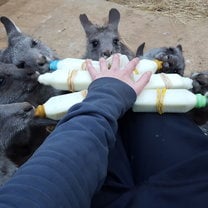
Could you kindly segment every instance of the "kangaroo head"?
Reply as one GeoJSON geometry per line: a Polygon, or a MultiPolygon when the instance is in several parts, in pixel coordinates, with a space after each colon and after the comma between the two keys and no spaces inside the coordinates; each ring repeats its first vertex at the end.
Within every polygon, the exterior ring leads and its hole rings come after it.
{"type": "Polygon", "coordinates": [[[109,11],[108,20],[108,21],[106,25],[100,26],[97,25],[92,23],[88,18],[86,14],[82,14],[79,16],[80,20],[81,23],[85,31],[87,40],[87,46],[86,53],[84,57],[85,58],[90,58],[94,60],[99,60],[100,56],[106,58],[110,56],[115,53],[122,53],[127,55],[129,55],[125,53],[129,53],[128,49],[122,43],[119,36],[118,27],[120,19],[120,14],[118,10],[114,8],[113,8],[109,11]]]}
{"type": "Polygon", "coordinates": [[[38,73],[33,70],[25,68],[18,68],[13,64],[0,63],[0,91],[1,89],[0,98],[0,104],[6,104],[16,102],[25,102],[25,101],[29,102],[33,105],[36,106],[45,102],[51,97],[60,94],[62,94],[62,91],[54,89],[52,87],[40,84],[37,80],[38,78],[38,73]]]}
{"type": "Polygon", "coordinates": [[[185,67],[185,62],[181,45],[177,45],[176,47],[168,47],[154,48],[144,53],[143,51],[144,49],[145,43],[143,43],[137,48],[137,52],[136,55],[141,58],[153,59],[157,59],[163,62],[162,69],[158,72],[169,73],[177,73],[183,76],[185,67]]]}
{"type": "Polygon", "coordinates": [[[57,57],[55,53],[47,46],[39,40],[37,40],[26,34],[22,33],[20,29],[8,18],[4,16],[3,15],[0,19],[0,20],[4,26],[7,34],[8,40],[8,47],[0,52],[0,61],[7,63],[12,63],[21,68],[30,68],[35,71],[39,71],[40,73],[44,73],[48,71],[49,71],[48,65],[51,60],[57,59],[57,57]]]}
{"type": "Polygon", "coordinates": [[[1,126],[0,137],[0,157],[2,152],[6,156],[17,165],[21,165],[26,159],[31,156],[31,155],[44,140],[49,133],[46,131],[45,127],[51,125],[55,126],[57,122],[49,119],[42,119],[34,117],[34,108],[30,103],[26,102],[18,102],[20,103],[0,104],[0,122],[1,126]]]}
{"type": "Polygon", "coordinates": [[[208,93],[208,73],[207,71],[203,71],[205,72],[193,73],[191,76],[192,81],[193,79],[193,85],[192,92],[196,94],[197,93],[204,94],[202,95],[207,95],[208,93]]]}

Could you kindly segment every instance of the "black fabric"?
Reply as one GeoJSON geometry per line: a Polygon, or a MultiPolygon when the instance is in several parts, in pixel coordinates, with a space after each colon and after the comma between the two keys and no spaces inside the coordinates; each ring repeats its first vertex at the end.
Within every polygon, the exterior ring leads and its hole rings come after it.
{"type": "MultiPolygon", "coordinates": [[[[208,194],[208,157],[207,153],[208,147],[208,137],[204,135],[200,128],[184,114],[172,114],[174,113],[160,115],[156,113],[134,113],[130,110],[121,120],[119,124],[119,133],[122,138],[122,145],[114,147],[116,148],[125,149],[124,153],[129,160],[120,160],[112,155],[109,160],[109,164],[114,164],[114,166],[109,166],[109,173],[119,169],[121,173],[125,173],[125,175],[119,174],[118,170],[116,178],[123,178],[124,180],[120,179],[120,183],[113,178],[108,173],[105,183],[100,192],[95,195],[92,202],[92,207],[120,208],[133,207],[192,207],[187,198],[192,197],[194,206],[198,201],[199,207],[206,207],[203,203],[207,202],[208,194]],[[125,172],[120,169],[127,167],[131,167],[125,172]],[[121,165],[122,161],[127,166],[121,165]],[[184,206],[187,202],[190,206],[184,206]],[[131,177],[128,181],[124,179],[131,177]],[[125,186],[127,189],[120,189],[125,186]]],[[[114,149],[115,153],[120,150],[114,149]]]]}

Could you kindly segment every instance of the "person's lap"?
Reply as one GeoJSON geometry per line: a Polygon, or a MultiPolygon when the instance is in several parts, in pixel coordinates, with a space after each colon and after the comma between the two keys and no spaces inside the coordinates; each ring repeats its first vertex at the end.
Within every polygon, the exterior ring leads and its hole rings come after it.
{"type": "Polygon", "coordinates": [[[105,182],[101,190],[95,196],[92,202],[92,207],[126,207],[130,206],[129,204],[136,195],[136,190],[145,183],[152,177],[156,176],[160,178],[160,173],[164,172],[165,170],[187,161],[194,156],[208,149],[208,139],[196,125],[183,114],[166,114],[160,115],[156,113],[133,113],[130,111],[120,120],[119,130],[122,140],[118,139],[117,143],[114,149],[110,154],[109,159],[109,163],[108,174],[105,182]]]}

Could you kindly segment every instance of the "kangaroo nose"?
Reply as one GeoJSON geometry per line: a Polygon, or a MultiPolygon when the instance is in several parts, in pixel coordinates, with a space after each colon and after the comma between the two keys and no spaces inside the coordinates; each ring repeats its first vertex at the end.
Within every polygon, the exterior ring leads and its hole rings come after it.
{"type": "Polygon", "coordinates": [[[39,72],[31,69],[27,69],[24,71],[26,71],[28,79],[37,80],[38,76],[39,76],[39,72]]]}
{"type": "Polygon", "coordinates": [[[38,59],[37,62],[38,65],[41,66],[42,66],[47,63],[47,59],[46,56],[41,55],[38,59]]]}
{"type": "Polygon", "coordinates": [[[110,57],[112,55],[112,51],[108,50],[107,50],[103,52],[102,55],[102,56],[106,57],[110,57]]]}
{"type": "Polygon", "coordinates": [[[23,108],[24,112],[28,112],[34,109],[34,108],[30,103],[26,102],[23,103],[23,108]]]}

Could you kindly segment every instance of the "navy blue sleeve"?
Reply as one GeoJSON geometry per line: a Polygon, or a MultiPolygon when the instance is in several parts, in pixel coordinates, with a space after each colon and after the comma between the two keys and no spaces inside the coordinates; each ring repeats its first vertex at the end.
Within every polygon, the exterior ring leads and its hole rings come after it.
{"type": "Polygon", "coordinates": [[[13,178],[0,189],[0,208],[7,208],[11,207],[32,208],[56,208],[60,207],[65,208],[86,208],[90,206],[91,199],[94,193],[102,184],[106,175],[108,160],[109,147],[113,146],[116,139],[117,123],[117,119],[121,116],[132,106],[135,101],[136,97],[134,90],[124,83],[114,78],[101,78],[91,83],[89,87],[88,95],[83,102],[75,105],[71,108],[65,117],[61,120],[56,128],[29,160],[22,166],[19,169],[13,178]]]}

